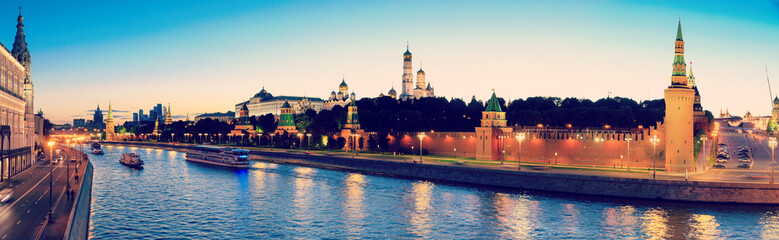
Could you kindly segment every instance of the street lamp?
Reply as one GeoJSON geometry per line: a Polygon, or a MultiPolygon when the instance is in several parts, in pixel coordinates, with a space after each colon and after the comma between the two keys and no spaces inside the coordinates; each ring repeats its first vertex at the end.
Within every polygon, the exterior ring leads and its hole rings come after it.
{"type": "Polygon", "coordinates": [[[504,135],[500,135],[502,136],[499,136],[500,141],[501,139],[501,143],[500,147],[502,151],[501,152],[501,160],[500,164],[503,165],[504,160],[505,150],[503,150],[504,148],[504,143],[503,139],[506,137],[504,135]]]}
{"type": "MultiPolygon", "coordinates": [[[[70,162],[71,161],[67,160],[66,175],[66,183],[67,181],[66,188],[66,193],[68,193],[70,189],[70,185],[69,168],[70,162]]],[[[66,142],[69,148],[70,139],[67,139],[66,142]]]]}
{"type": "Polygon", "coordinates": [[[312,134],[308,133],[309,134],[306,134],[308,144],[307,142],[307,151],[310,151],[311,138],[312,134]]]}
{"type": "Polygon", "coordinates": [[[521,147],[522,142],[525,138],[525,133],[518,133],[516,136],[516,138],[518,142],[519,149],[518,154],[518,170],[521,170],[521,147]]]}
{"type": "Polygon", "coordinates": [[[558,154],[559,153],[555,152],[555,165],[557,165],[558,154]]]}
{"type": "Polygon", "coordinates": [[[299,145],[301,149],[302,147],[302,142],[304,134],[300,133],[297,134],[297,135],[299,138],[299,145]]]}
{"type": "Polygon", "coordinates": [[[202,136],[203,134],[202,133],[198,133],[199,137],[199,140],[201,144],[203,143],[202,136]]]}
{"type": "Polygon", "coordinates": [[[652,142],[653,148],[653,179],[657,178],[656,177],[656,157],[657,159],[656,152],[656,145],[659,141],[659,139],[656,134],[651,138],[650,139],[651,144],[652,142]]]}
{"type": "Polygon", "coordinates": [[[453,151],[453,156],[455,160],[456,158],[456,148],[454,148],[453,151]]]}
{"type": "Polygon", "coordinates": [[[422,163],[422,152],[423,146],[422,148],[423,141],[426,135],[424,134],[426,133],[420,133],[418,136],[420,140],[420,145],[419,149],[420,153],[420,163],[422,163]]]}
{"type": "Polygon", "coordinates": [[[175,137],[175,133],[171,133],[171,144],[173,142],[175,137]]]}
{"type": "Polygon", "coordinates": [[[769,142],[769,146],[772,150],[772,154],[771,171],[771,182],[773,185],[774,181],[774,164],[775,166],[774,157],[774,150],[777,146],[777,139],[774,137],[770,137],[769,142]]]}
{"type": "Polygon", "coordinates": [[[633,140],[631,135],[624,139],[627,141],[627,167],[629,173],[630,171],[630,141],[633,140]]]}
{"type": "Polygon", "coordinates": [[[49,140],[48,145],[50,148],[50,191],[49,189],[50,197],[50,206],[48,214],[48,220],[50,223],[54,221],[53,216],[53,206],[52,202],[53,196],[52,191],[53,193],[53,147],[55,143],[54,141],[50,141],[49,140]]]}

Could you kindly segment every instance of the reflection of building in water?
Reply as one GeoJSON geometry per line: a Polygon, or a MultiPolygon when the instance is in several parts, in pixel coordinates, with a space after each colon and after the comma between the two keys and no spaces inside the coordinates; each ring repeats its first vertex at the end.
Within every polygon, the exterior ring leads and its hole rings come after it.
{"type": "Polygon", "coordinates": [[[649,209],[642,214],[641,219],[641,223],[643,230],[644,234],[650,238],[657,239],[664,239],[667,234],[669,228],[666,217],[666,213],[661,209],[649,209]]]}
{"type": "MultiPolygon", "coordinates": [[[[711,215],[696,214],[692,214],[691,225],[692,231],[689,236],[689,238],[694,239],[717,239],[721,238],[721,231],[718,229],[719,225],[716,221],[715,217],[711,215]]],[[[773,239],[777,239],[777,236],[774,236],[773,239]]]]}
{"type": "Polygon", "coordinates": [[[346,188],[345,190],[346,200],[344,206],[344,213],[346,216],[346,227],[352,237],[358,238],[362,235],[361,231],[363,225],[362,221],[365,216],[365,210],[363,205],[365,181],[365,176],[357,173],[350,173],[344,182],[346,188]]]}
{"type": "Polygon", "coordinates": [[[432,226],[430,212],[433,210],[431,206],[432,190],[434,187],[433,183],[425,181],[417,181],[412,184],[412,191],[411,195],[413,203],[413,208],[409,213],[409,222],[411,225],[411,233],[421,238],[428,238],[432,233],[432,226]]]}
{"type": "Polygon", "coordinates": [[[510,195],[502,193],[495,193],[493,196],[493,203],[491,204],[495,209],[496,217],[501,226],[509,231],[507,232],[501,232],[501,238],[514,238],[518,236],[530,236],[533,231],[537,228],[534,224],[538,217],[537,215],[539,211],[538,202],[523,198],[514,199],[510,195]]]}

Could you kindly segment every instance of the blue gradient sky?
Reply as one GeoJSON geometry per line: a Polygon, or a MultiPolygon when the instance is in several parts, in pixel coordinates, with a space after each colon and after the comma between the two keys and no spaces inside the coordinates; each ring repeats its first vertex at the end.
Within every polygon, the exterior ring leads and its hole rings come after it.
{"type": "Polygon", "coordinates": [[[35,86],[35,104],[57,123],[70,122],[73,117],[86,117],[98,103],[105,108],[110,100],[122,121],[142,107],[146,113],[155,103],[171,103],[174,115],[233,110],[233,105],[254,95],[263,84],[274,95],[305,95],[325,98],[339,85],[342,74],[359,97],[373,97],[393,86],[399,91],[405,42],[410,40],[416,70],[422,64],[438,95],[469,100],[472,95],[485,100],[494,87],[499,96],[509,99],[542,96],[601,98],[609,93],[640,100],[661,98],[663,89],[669,85],[677,18],[681,17],[686,45],[686,61],[692,61],[704,108],[718,114],[721,108],[740,115],[749,110],[754,114],[770,114],[770,106],[764,67],[766,62],[777,93],[779,88],[779,3],[775,0],[753,1],[526,1],[134,1],[130,4],[117,1],[85,1],[81,2],[4,0],[0,4],[0,42],[10,48],[13,42],[18,6],[23,5],[27,38],[32,56],[32,74],[35,86]]]}

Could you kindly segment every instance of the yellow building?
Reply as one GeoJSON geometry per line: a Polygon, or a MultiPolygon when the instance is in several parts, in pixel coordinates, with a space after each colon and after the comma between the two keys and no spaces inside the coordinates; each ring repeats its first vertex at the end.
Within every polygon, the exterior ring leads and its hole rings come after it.
{"type": "Polygon", "coordinates": [[[684,60],[684,42],[682,36],[681,24],[679,21],[675,46],[675,53],[673,65],[672,83],[664,92],[666,108],[664,128],[666,135],[666,171],[670,173],[678,173],[693,172],[695,164],[693,157],[693,145],[694,141],[693,124],[693,106],[695,99],[695,91],[688,84],[688,79],[686,75],[686,64],[684,60]]]}

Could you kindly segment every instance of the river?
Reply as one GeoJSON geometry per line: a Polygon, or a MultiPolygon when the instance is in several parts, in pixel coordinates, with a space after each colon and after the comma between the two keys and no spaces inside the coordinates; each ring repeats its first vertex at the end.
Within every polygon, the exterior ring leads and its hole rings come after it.
{"type": "Polygon", "coordinates": [[[94,170],[90,239],[352,239],[356,238],[393,239],[524,239],[685,238],[708,239],[737,238],[779,238],[779,207],[740,205],[673,203],[546,193],[405,179],[290,165],[256,162],[247,170],[233,170],[184,161],[185,153],[158,149],[117,146],[104,146],[105,156],[91,156],[94,170]],[[118,160],[123,152],[137,152],[145,162],[145,170],[134,170],[119,164],[118,160]]]}

